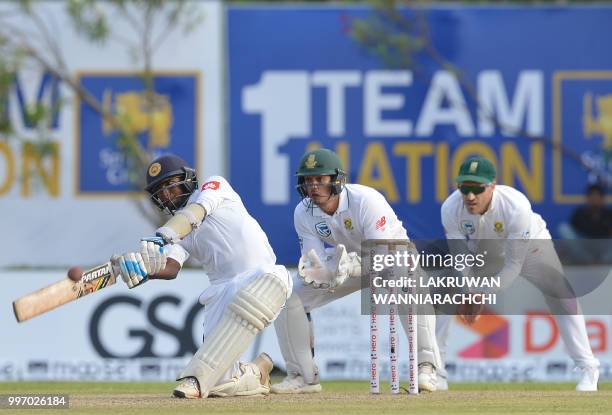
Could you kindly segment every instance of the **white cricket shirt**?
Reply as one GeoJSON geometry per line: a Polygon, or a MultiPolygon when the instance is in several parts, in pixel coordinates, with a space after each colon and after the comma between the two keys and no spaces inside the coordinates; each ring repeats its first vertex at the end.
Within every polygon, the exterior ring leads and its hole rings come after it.
{"type": "Polygon", "coordinates": [[[182,240],[175,244],[169,246],[169,257],[174,259],[182,265],[190,255],[201,263],[212,284],[228,280],[240,273],[264,266],[274,265],[276,261],[275,255],[269,243],[266,235],[256,220],[248,213],[239,196],[222,176],[211,176],[204,181],[199,190],[195,191],[189,199],[188,204],[195,203],[200,204],[206,211],[206,216],[201,225],[182,240]]]}
{"type": "Polygon", "coordinates": [[[455,190],[444,202],[441,209],[441,219],[448,239],[523,239],[538,238],[545,239],[541,233],[546,230],[546,224],[540,215],[533,212],[529,201],[524,194],[514,188],[503,185],[496,185],[489,208],[483,215],[471,215],[463,205],[463,197],[459,190],[455,190]]]}
{"type": "Polygon", "coordinates": [[[339,204],[335,213],[330,216],[313,204],[308,208],[311,199],[307,198],[298,203],[294,211],[294,225],[300,241],[302,256],[313,248],[321,258],[325,257],[325,244],[333,246],[344,244],[348,252],[361,252],[361,242],[370,239],[397,239],[404,240],[408,239],[406,230],[383,195],[374,189],[363,185],[355,184],[346,184],[339,196],[339,204]]]}
{"type": "Polygon", "coordinates": [[[500,267],[499,276],[503,284],[508,284],[519,275],[528,253],[529,246],[528,239],[551,239],[545,222],[540,215],[533,212],[529,201],[524,194],[511,187],[503,185],[496,185],[494,190],[489,208],[483,215],[471,215],[464,206],[462,194],[457,190],[450,195],[443,204],[441,210],[441,217],[447,239],[467,239],[469,250],[476,251],[480,240],[520,240],[500,245],[484,243],[487,251],[486,262],[493,268],[500,267]]]}

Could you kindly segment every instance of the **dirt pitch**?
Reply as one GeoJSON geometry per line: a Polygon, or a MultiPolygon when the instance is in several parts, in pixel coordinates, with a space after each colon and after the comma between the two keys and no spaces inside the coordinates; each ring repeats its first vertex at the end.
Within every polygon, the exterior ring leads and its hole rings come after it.
{"type": "Polygon", "coordinates": [[[324,393],[311,395],[299,395],[191,400],[179,400],[168,397],[173,383],[0,383],[0,393],[62,393],[70,395],[70,410],[0,410],[0,415],[11,413],[60,414],[169,414],[289,414],[372,414],[411,413],[484,414],[532,413],[543,414],[576,413],[612,413],[612,384],[602,384],[598,393],[581,394],[574,392],[572,384],[474,384],[450,385],[454,390],[417,396],[408,396],[404,393],[398,396],[388,394],[388,387],[383,385],[384,394],[372,397],[368,392],[368,384],[364,382],[324,382],[324,393]]]}

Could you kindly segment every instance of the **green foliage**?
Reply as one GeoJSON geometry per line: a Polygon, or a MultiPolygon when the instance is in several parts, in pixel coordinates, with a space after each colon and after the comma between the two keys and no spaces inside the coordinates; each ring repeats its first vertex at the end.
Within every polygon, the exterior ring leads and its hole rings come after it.
{"type": "Polygon", "coordinates": [[[11,127],[10,120],[8,116],[8,102],[10,89],[13,83],[14,78],[14,74],[6,65],[2,58],[0,58],[0,136],[5,136],[11,132],[11,127]]]}
{"type": "MultiPolygon", "coordinates": [[[[140,144],[138,135],[130,125],[129,115],[117,114],[115,108],[104,104],[83,87],[68,69],[63,54],[62,46],[53,33],[54,23],[45,16],[45,3],[34,0],[20,0],[12,2],[5,2],[0,14],[0,140],[17,140],[34,148],[35,153],[43,158],[54,157],[49,126],[54,115],[59,110],[47,102],[30,105],[25,110],[26,122],[35,127],[26,137],[15,132],[7,112],[8,99],[14,85],[15,75],[23,67],[36,68],[54,75],[78,97],[112,125],[113,139],[119,150],[127,161],[129,181],[133,188],[141,189],[144,179],[142,172],[150,159],[150,152],[140,144]],[[24,20],[28,27],[21,27],[24,20]]],[[[63,4],[72,26],[78,35],[93,44],[108,44],[113,41],[132,58],[142,81],[145,97],[155,97],[153,55],[170,33],[177,31],[185,35],[191,33],[203,20],[202,10],[197,3],[173,0],[66,0],[63,4]]],[[[143,211],[153,221],[158,221],[158,217],[143,211]]]]}
{"type": "MultiPolygon", "coordinates": [[[[509,4],[537,5],[548,4],[556,5],[568,3],[571,4],[590,4],[602,3],[602,0],[506,0],[502,1],[496,0],[463,0],[459,1],[439,0],[428,0],[425,2],[430,4],[455,5],[459,5],[463,4],[472,5],[498,5],[502,6],[509,4]]],[[[332,3],[345,3],[349,4],[370,3],[377,0],[299,0],[299,3],[313,4],[332,3]]],[[[261,3],[265,4],[272,3],[278,3],[295,4],[297,0],[225,0],[229,3],[235,3],[254,4],[261,3]]],[[[417,3],[417,1],[411,0],[403,0],[402,2],[407,5],[417,3]]]]}
{"type": "Polygon", "coordinates": [[[426,40],[423,34],[419,34],[414,20],[405,18],[398,10],[396,0],[372,0],[373,13],[365,18],[355,18],[351,21],[350,34],[354,40],[371,54],[382,61],[385,66],[393,68],[413,68],[416,64],[416,55],[423,50],[426,40]]]}
{"type": "Polygon", "coordinates": [[[42,103],[38,102],[38,103],[33,104],[26,107],[26,112],[25,117],[27,122],[31,124],[36,126],[41,125],[42,122],[48,119],[50,115],[51,109],[42,103]]]}
{"type": "Polygon", "coordinates": [[[56,143],[48,138],[44,137],[41,141],[37,141],[29,140],[28,142],[31,146],[32,153],[42,160],[49,157],[57,156],[57,148],[56,143]]]}
{"type": "Polygon", "coordinates": [[[387,67],[396,68],[408,68],[415,65],[415,55],[422,50],[424,41],[421,37],[407,33],[403,33],[399,31],[383,21],[379,16],[371,16],[364,19],[354,19],[352,23],[350,35],[371,54],[380,59],[387,67]]]}
{"type": "Polygon", "coordinates": [[[0,139],[8,140],[10,139],[17,140],[29,145],[33,152],[42,159],[56,156],[56,149],[52,140],[45,133],[56,108],[49,107],[44,104],[39,102],[31,105],[25,108],[25,121],[34,127],[36,134],[36,138],[27,138],[16,134],[12,126],[8,109],[9,95],[13,87],[15,80],[15,73],[17,66],[4,57],[0,57],[0,139]]]}
{"type": "Polygon", "coordinates": [[[76,31],[84,36],[90,41],[102,43],[107,39],[109,32],[108,22],[103,10],[100,8],[95,0],[69,0],[67,3],[67,12],[71,18],[76,31]]]}
{"type": "MultiPolygon", "coordinates": [[[[204,18],[201,12],[194,4],[183,1],[161,0],[108,0],[105,4],[113,7],[100,8],[100,0],[68,0],[67,11],[77,32],[83,35],[92,42],[105,42],[114,36],[118,39],[134,62],[139,62],[142,66],[139,76],[142,82],[146,97],[154,97],[154,71],[150,64],[153,54],[171,30],[180,30],[184,35],[192,32],[204,18]],[[114,21],[123,20],[136,34],[136,42],[127,33],[112,33],[110,18],[114,21]],[[153,30],[156,24],[158,30],[153,30]]],[[[137,135],[131,132],[129,115],[112,113],[103,115],[112,122],[118,132],[115,143],[128,161],[128,175],[135,188],[141,188],[144,179],[141,173],[149,160],[147,151],[140,143],[137,135]]],[[[109,110],[101,107],[102,112],[109,110]]]]}
{"type": "MultiPolygon", "coordinates": [[[[432,3],[442,3],[435,1],[387,0],[368,0],[373,10],[366,18],[355,18],[351,21],[350,34],[356,42],[373,56],[379,59],[386,67],[414,70],[420,69],[417,62],[426,60],[433,63],[438,67],[453,74],[471,102],[475,104],[480,114],[489,118],[492,123],[501,128],[502,126],[497,116],[492,114],[480,104],[474,83],[467,77],[462,69],[458,67],[440,53],[432,41],[426,17],[432,3]]],[[[566,156],[580,163],[588,170],[592,170],[573,149],[555,142],[549,137],[544,135],[534,136],[524,130],[516,129],[513,134],[528,140],[540,142],[559,150],[566,156]]],[[[467,3],[502,3],[498,2],[476,1],[468,2],[464,1],[452,3],[454,6],[467,3]]],[[[526,5],[535,1],[513,1],[526,5]]],[[[554,2],[538,1],[537,4],[554,2]]],[[[554,1],[557,5],[561,2],[554,1]]]]}

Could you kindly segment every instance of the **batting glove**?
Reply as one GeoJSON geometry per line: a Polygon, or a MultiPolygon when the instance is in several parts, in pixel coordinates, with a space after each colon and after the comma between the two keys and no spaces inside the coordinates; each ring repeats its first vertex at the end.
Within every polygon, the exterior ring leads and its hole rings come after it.
{"type": "Polygon", "coordinates": [[[163,246],[163,239],[158,237],[141,238],[141,248],[140,253],[146,270],[148,275],[155,275],[166,267],[167,255],[163,246]]]}
{"type": "Polygon", "coordinates": [[[128,286],[131,289],[144,283],[148,280],[148,273],[143,261],[141,254],[132,252],[121,255],[113,255],[111,258],[111,264],[115,275],[121,275],[122,279],[128,286]]]}

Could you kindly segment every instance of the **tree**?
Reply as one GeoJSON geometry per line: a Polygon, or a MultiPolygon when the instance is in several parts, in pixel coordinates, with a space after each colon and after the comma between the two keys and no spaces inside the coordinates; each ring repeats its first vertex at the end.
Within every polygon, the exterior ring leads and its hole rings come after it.
{"type": "MultiPolygon", "coordinates": [[[[53,35],[54,24],[45,13],[46,3],[29,0],[22,0],[3,5],[0,9],[0,136],[5,140],[22,140],[32,146],[41,158],[53,156],[54,148],[49,133],[51,120],[58,109],[49,104],[39,103],[26,108],[26,117],[29,124],[34,126],[37,133],[34,139],[21,136],[13,127],[6,106],[9,94],[18,72],[24,68],[33,67],[51,75],[55,80],[68,86],[76,96],[98,113],[109,127],[118,132],[115,143],[127,160],[129,183],[135,189],[142,189],[144,180],[142,173],[151,160],[151,151],[140,143],[136,132],[131,129],[129,116],[103,103],[89,92],[69,70],[61,45],[53,35]]],[[[156,0],[69,0],[64,3],[65,10],[76,33],[93,44],[116,43],[127,51],[142,80],[146,111],[151,118],[160,98],[155,93],[154,70],[151,59],[172,32],[177,31],[188,34],[202,21],[203,16],[196,4],[184,1],[156,0]],[[128,24],[131,29],[130,33],[113,31],[113,23],[119,19],[128,24]]],[[[161,221],[160,215],[141,199],[134,199],[135,203],[143,215],[156,225],[161,221]]]]}
{"type": "MultiPolygon", "coordinates": [[[[416,71],[421,70],[419,64],[425,59],[429,59],[442,69],[453,74],[479,113],[491,121],[496,128],[510,132],[514,135],[526,140],[540,142],[560,152],[583,166],[591,176],[612,186],[611,155],[607,154],[606,163],[602,165],[594,164],[583,157],[571,148],[542,135],[536,136],[514,126],[505,125],[480,102],[473,82],[465,76],[464,72],[441,54],[433,43],[427,21],[427,6],[437,1],[387,0],[368,0],[372,7],[372,12],[367,18],[355,18],[350,22],[349,31],[354,40],[371,54],[381,60],[387,67],[408,69],[416,71]]],[[[516,3],[530,3],[530,1],[516,1],[516,3]]]]}

